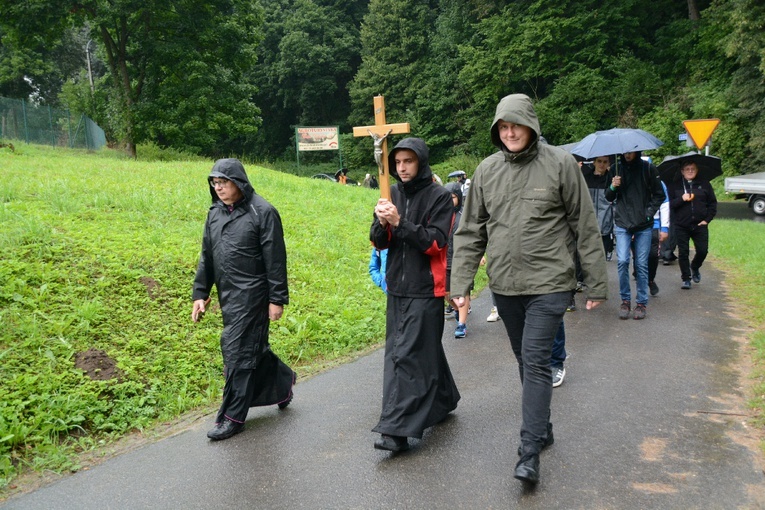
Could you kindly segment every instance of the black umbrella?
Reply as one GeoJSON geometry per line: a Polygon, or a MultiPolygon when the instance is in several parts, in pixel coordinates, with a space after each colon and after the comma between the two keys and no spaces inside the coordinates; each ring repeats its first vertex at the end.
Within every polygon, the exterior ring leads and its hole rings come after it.
{"type": "Polygon", "coordinates": [[[691,162],[695,163],[698,169],[697,179],[704,180],[708,182],[714,178],[722,175],[721,162],[721,158],[714,156],[709,156],[692,152],[677,156],[672,155],[665,157],[661,164],[657,167],[661,178],[667,185],[681,178],[680,170],[686,162],[691,162]]]}

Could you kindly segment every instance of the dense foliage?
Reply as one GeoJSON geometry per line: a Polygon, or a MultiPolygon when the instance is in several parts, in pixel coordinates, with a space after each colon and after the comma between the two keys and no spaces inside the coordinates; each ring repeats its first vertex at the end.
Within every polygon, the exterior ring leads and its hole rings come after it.
{"type": "MultiPolygon", "coordinates": [[[[573,142],[595,130],[616,127],[643,127],[667,143],[655,157],[688,150],[678,139],[684,119],[721,118],[710,149],[723,158],[726,175],[760,170],[765,160],[765,7],[757,0],[583,0],[525,0],[490,2],[483,0],[251,0],[54,1],[4,3],[0,10],[0,95],[23,97],[33,94],[41,103],[63,103],[92,115],[115,143],[149,142],[205,156],[244,155],[256,160],[295,159],[294,127],[298,125],[338,125],[343,133],[372,122],[372,95],[385,94],[390,122],[411,122],[413,133],[429,141],[435,161],[462,154],[480,156],[492,151],[485,132],[498,98],[512,92],[525,92],[536,100],[545,136],[553,144],[573,142]],[[95,93],[90,92],[83,58],[88,37],[94,38],[95,93]]],[[[343,160],[352,168],[370,168],[369,142],[346,134],[342,138],[343,160]]],[[[338,159],[331,153],[304,154],[307,162],[328,162],[338,159]]]]}
{"type": "MultiPolygon", "coordinates": [[[[5,2],[0,5],[0,93],[22,89],[24,82],[37,89],[37,80],[47,80],[45,71],[62,74],[67,70],[54,61],[48,47],[76,27],[89,33],[105,66],[105,75],[98,81],[100,102],[87,111],[113,136],[118,136],[131,155],[135,156],[135,144],[150,140],[166,146],[211,155],[242,151],[259,124],[259,111],[252,101],[254,86],[248,78],[255,63],[255,49],[260,39],[261,10],[258,4],[249,0],[209,0],[204,2],[165,0],[134,0],[104,1],[51,0],[36,2],[5,2]]],[[[57,92],[46,94],[39,90],[40,99],[49,103],[57,102],[57,92]]],[[[83,80],[85,73],[70,73],[69,80],[83,80]]],[[[79,55],[86,55],[86,42],[79,55]]],[[[83,57],[80,70],[88,65],[83,57]]]]}

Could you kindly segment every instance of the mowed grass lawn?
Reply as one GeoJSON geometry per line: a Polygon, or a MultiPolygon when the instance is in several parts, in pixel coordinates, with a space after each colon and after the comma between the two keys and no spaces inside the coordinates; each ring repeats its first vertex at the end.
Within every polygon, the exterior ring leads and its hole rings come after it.
{"type": "MultiPolygon", "coordinates": [[[[219,401],[223,381],[219,339],[222,323],[217,306],[198,324],[191,323],[191,285],[195,274],[203,227],[211,197],[206,179],[213,162],[137,162],[112,156],[22,145],[15,153],[0,151],[0,381],[0,487],[4,487],[25,465],[35,470],[78,470],[77,453],[129,432],[219,401]],[[87,350],[99,363],[89,375],[74,366],[87,350]],[[113,375],[110,360],[117,364],[113,375]]],[[[369,230],[377,191],[297,177],[250,165],[246,167],[254,189],[279,209],[285,229],[291,301],[282,320],[271,325],[271,341],[274,351],[303,376],[384,341],[384,295],[368,278],[369,230]]]]}
{"type": "MultiPolygon", "coordinates": [[[[79,455],[135,430],[143,430],[192,410],[213,408],[218,402],[223,381],[219,343],[222,318],[214,306],[200,324],[192,324],[190,295],[210,194],[205,180],[213,162],[146,162],[126,160],[107,152],[95,154],[22,145],[15,153],[0,149],[0,432],[0,497],[20,470],[79,470],[79,455]],[[92,354],[90,372],[76,368],[85,352],[92,354]]],[[[377,191],[300,178],[246,164],[254,189],[279,209],[285,226],[291,301],[282,320],[271,326],[273,350],[305,376],[380,344],[384,337],[384,296],[370,281],[367,271],[370,250],[368,231],[377,191]]],[[[750,400],[754,424],[762,428],[765,403],[765,301],[762,290],[765,286],[765,224],[746,221],[716,220],[711,225],[711,261],[726,272],[730,297],[745,324],[754,364],[750,400]]],[[[481,288],[486,278],[480,274],[476,288],[481,288]]]]}

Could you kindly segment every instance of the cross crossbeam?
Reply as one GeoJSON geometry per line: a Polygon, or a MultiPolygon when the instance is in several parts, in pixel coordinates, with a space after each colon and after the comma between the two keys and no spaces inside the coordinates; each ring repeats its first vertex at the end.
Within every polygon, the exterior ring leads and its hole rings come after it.
{"type": "Polygon", "coordinates": [[[384,96],[379,95],[374,97],[374,108],[375,124],[370,126],[353,127],[353,137],[370,136],[373,138],[375,146],[375,159],[378,165],[380,193],[382,198],[390,199],[390,188],[389,171],[387,155],[387,136],[391,134],[403,134],[411,132],[409,123],[386,124],[384,96]]]}

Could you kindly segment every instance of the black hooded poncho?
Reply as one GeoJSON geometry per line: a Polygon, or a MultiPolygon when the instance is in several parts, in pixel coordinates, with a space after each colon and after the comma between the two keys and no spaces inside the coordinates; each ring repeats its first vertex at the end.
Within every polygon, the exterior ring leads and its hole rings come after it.
{"type": "Polygon", "coordinates": [[[416,138],[407,138],[398,143],[389,155],[389,167],[394,178],[401,181],[395,170],[394,154],[400,149],[410,149],[418,155],[419,168],[416,177],[407,183],[400,182],[391,188],[391,199],[401,217],[398,228],[382,227],[376,218],[372,224],[370,238],[377,249],[388,249],[386,280],[388,288],[382,411],[380,421],[372,431],[383,434],[420,438],[425,429],[441,421],[457,406],[460,396],[449,368],[442,344],[447,242],[452,223],[454,209],[450,193],[432,181],[432,173],[428,164],[428,150],[424,141],[416,138]]]}
{"type": "MultiPolygon", "coordinates": [[[[281,219],[276,209],[264,199],[255,193],[240,162],[235,159],[223,159],[216,162],[207,180],[222,178],[231,180],[242,192],[243,198],[231,209],[218,199],[214,189],[210,188],[213,203],[209,210],[204,232],[201,253],[192,294],[193,300],[208,299],[213,283],[217,288],[224,327],[220,340],[228,387],[239,370],[257,370],[253,376],[258,382],[248,405],[242,404],[234,414],[241,415],[244,408],[244,416],[232,416],[222,408],[221,413],[237,421],[243,421],[249,406],[277,404],[289,398],[295,374],[270,349],[268,338],[270,321],[268,315],[269,303],[285,305],[289,302],[285,248],[281,219]]],[[[226,404],[226,389],[224,389],[224,408],[226,404]]]]}

